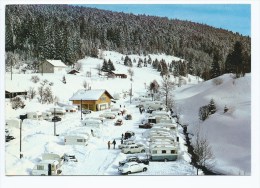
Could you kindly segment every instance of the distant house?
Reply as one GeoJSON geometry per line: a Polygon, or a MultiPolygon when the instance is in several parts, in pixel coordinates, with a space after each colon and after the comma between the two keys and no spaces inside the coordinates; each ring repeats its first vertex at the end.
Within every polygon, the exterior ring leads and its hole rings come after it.
{"type": "Polygon", "coordinates": [[[66,71],[67,66],[60,60],[46,60],[40,64],[39,67],[39,73],[65,73],[66,71]]]}
{"type": "Polygon", "coordinates": [[[81,103],[82,105],[82,109],[88,109],[94,111],[104,110],[110,108],[111,100],[113,98],[110,93],[105,90],[106,89],[89,90],[81,89],[83,90],[79,90],[69,99],[74,105],[78,105],[80,110],[81,103]]]}
{"type": "Polygon", "coordinates": [[[27,95],[27,91],[21,91],[13,89],[14,90],[5,90],[5,98],[10,98],[10,99],[20,95],[25,95],[23,96],[27,95]]]}
{"type": "Polygon", "coordinates": [[[110,71],[108,74],[108,76],[113,77],[123,78],[127,78],[127,75],[122,73],[117,73],[110,71]]]}

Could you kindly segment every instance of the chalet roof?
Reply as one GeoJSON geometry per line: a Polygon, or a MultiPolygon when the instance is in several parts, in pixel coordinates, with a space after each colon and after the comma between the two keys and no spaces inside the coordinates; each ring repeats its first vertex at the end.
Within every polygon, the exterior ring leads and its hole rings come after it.
{"type": "Polygon", "coordinates": [[[60,60],[45,60],[51,64],[55,67],[68,67],[60,60]]]}
{"type": "Polygon", "coordinates": [[[103,93],[105,93],[112,99],[113,97],[104,89],[89,90],[81,89],[82,90],[78,90],[69,100],[97,100],[101,97],[103,93]]]}

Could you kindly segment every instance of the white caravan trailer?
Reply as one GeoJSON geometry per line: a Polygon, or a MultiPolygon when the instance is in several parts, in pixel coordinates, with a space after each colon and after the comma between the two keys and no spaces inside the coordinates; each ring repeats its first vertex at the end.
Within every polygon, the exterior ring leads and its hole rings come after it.
{"type": "Polygon", "coordinates": [[[20,128],[21,123],[21,119],[15,118],[11,119],[6,119],[6,126],[9,127],[20,128]]]}
{"type": "Polygon", "coordinates": [[[157,123],[153,125],[153,128],[168,128],[172,131],[177,131],[177,124],[173,123],[159,122],[161,123],[157,123]]]}
{"type": "Polygon", "coordinates": [[[32,175],[60,175],[62,171],[58,168],[60,168],[59,162],[56,160],[44,160],[40,162],[36,165],[34,167],[32,171],[32,175]]]}
{"type": "Polygon", "coordinates": [[[47,112],[42,112],[42,118],[45,120],[51,120],[53,116],[51,112],[45,111],[47,112]]]}
{"type": "Polygon", "coordinates": [[[97,129],[101,128],[102,122],[102,120],[89,118],[85,118],[85,119],[81,121],[82,125],[85,126],[92,128],[99,128],[97,129]]]}
{"type": "Polygon", "coordinates": [[[43,161],[48,160],[54,160],[58,161],[60,166],[62,165],[64,160],[61,158],[63,157],[58,154],[52,153],[43,153],[42,155],[42,159],[43,161]]]}
{"type": "Polygon", "coordinates": [[[67,114],[66,113],[66,110],[63,108],[58,107],[56,108],[50,108],[48,111],[52,113],[54,115],[55,112],[55,115],[60,115],[58,116],[63,115],[67,114]]]}
{"type": "Polygon", "coordinates": [[[27,112],[27,117],[28,119],[37,120],[42,120],[42,112],[37,111],[35,112],[27,112]]]}
{"type": "Polygon", "coordinates": [[[178,147],[177,147],[173,145],[154,145],[154,146],[150,148],[150,159],[153,161],[173,161],[177,160],[178,156],[178,147]]]}
{"type": "Polygon", "coordinates": [[[87,145],[88,139],[89,139],[89,135],[87,133],[87,137],[75,135],[69,135],[64,137],[64,144],[67,145],[87,145]]]}

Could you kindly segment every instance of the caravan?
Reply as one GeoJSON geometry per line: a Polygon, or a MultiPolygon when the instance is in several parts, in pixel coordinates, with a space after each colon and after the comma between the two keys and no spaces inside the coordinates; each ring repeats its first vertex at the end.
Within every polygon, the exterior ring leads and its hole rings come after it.
{"type": "Polygon", "coordinates": [[[88,144],[88,140],[89,136],[88,134],[88,138],[84,137],[85,136],[70,135],[69,136],[65,136],[64,140],[64,144],[67,145],[86,145],[88,144]]]}
{"type": "Polygon", "coordinates": [[[175,145],[170,144],[162,145],[158,144],[157,146],[156,144],[151,147],[150,148],[150,159],[153,161],[173,161],[177,160],[178,156],[178,147],[175,145]]]}
{"type": "Polygon", "coordinates": [[[27,112],[27,117],[28,119],[37,120],[42,120],[42,113],[38,111],[34,111],[36,112],[27,112]]]}
{"type": "Polygon", "coordinates": [[[9,128],[13,127],[16,128],[20,128],[21,123],[21,119],[14,118],[12,119],[6,119],[6,127],[11,127],[9,128]]]}
{"type": "Polygon", "coordinates": [[[44,160],[40,162],[36,165],[34,167],[32,171],[32,175],[60,175],[62,171],[58,168],[60,168],[59,162],[56,160],[44,160]]]}

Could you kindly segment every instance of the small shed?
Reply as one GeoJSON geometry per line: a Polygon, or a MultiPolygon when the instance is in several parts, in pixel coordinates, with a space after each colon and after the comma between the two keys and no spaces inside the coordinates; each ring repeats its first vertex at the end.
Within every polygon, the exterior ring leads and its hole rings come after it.
{"type": "Polygon", "coordinates": [[[42,62],[39,66],[39,72],[42,73],[66,73],[66,70],[67,66],[60,60],[46,60],[42,62]]]}

